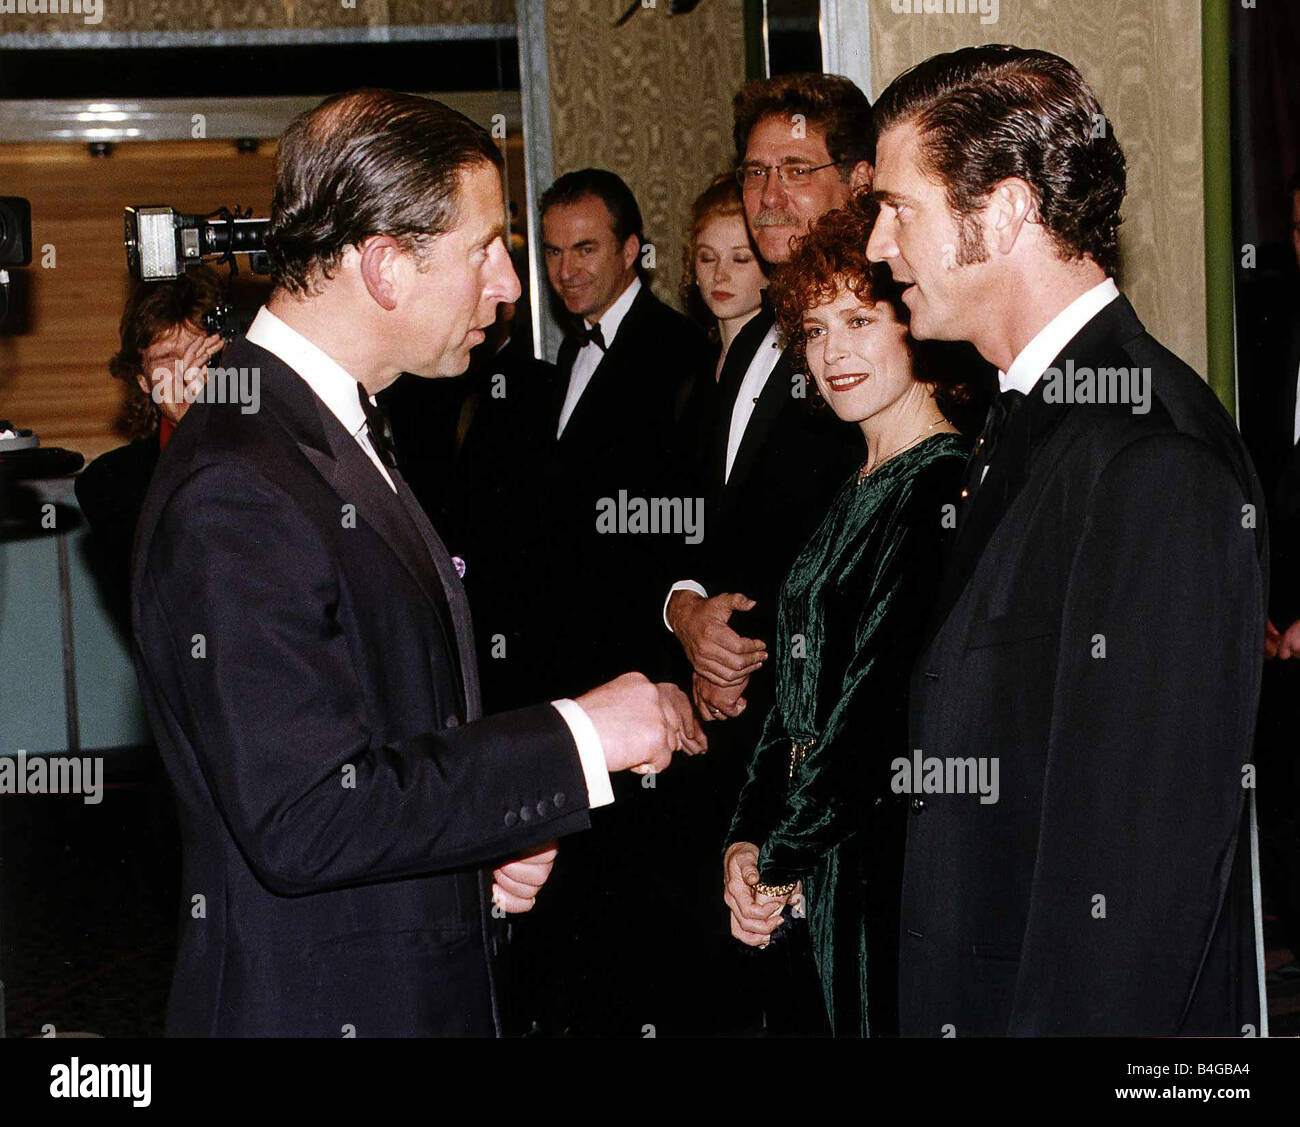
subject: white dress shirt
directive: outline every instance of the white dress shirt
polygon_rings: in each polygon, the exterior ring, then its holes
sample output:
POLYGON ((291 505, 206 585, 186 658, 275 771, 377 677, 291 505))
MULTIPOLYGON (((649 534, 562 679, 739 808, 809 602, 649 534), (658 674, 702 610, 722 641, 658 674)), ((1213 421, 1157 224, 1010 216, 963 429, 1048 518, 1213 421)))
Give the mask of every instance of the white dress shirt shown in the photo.
POLYGON ((762 340, 743 378, 732 410, 725 467, 724 482, 728 480, 747 427, 758 401, 781 354, 778 338, 778 327, 774 322, 762 340))
MULTIPOLYGON (((754 410, 781 355, 777 326, 774 322, 761 341, 750 362, 737 393, 730 420, 724 476, 724 483, 728 480, 754 410)), ((673 583, 665 600, 662 613, 665 627, 671 630, 667 618, 668 603, 674 593, 680 590, 690 590, 707 599, 708 592, 698 581, 685 579, 673 583)))
MULTIPOLYGON (((1108 278, 1081 295, 1063 309, 1037 333, 1016 357, 1006 372, 998 370, 999 391, 1016 390, 1027 395, 1041 378, 1053 361, 1082 328, 1120 295, 1114 279, 1108 278)), ((987 475, 989 467, 986 463, 981 474, 981 484, 987 475)))
POLYGON ((392 490, 396 493, 395 483, 370 442, 366 416, 358 398, 358 381, 323 351, 263 306, 258 312, 246 335, 246 339, 274 354, 303 379, 348 432, 358 443, 392 490))
POLYGON ((1007 372, 998 371, 1000 391, 1013 389, 1028 394, 1057 356, 1088 322, 1120 295, 1114 279, 1108 278, 1081 295, 1063 309, 1037 333, 1016 357, 1007 372))
POLYGON ((1300 369, 1298 369, 1297 374, 1296 403, 1293 424, 1293 445, 1300 444, 1300 369))
MULTIPOLYGON (((588 342, 578 350, 570 375, 565 398, 558 421, 557 438, 562 434, 567 423, 605 354, 594 342, 588 342)), ((639 278, 635 278, 597 322, 600 326, 606 352, 610 348, 623 320, 641 289, 642 284, 639 278)), ((588 330, 592 329, 593 323, 583 319, 588 330)))
MULTIPOLYGON (((392 490, 396 493, 396 485, 369 441, 365 413, 358 398, 358 381, 314 344, 262 306, 246 334, 248 340, 278 357, 305 382, 358 443, 392 490)), ((566 699, 551 702, 569 728, 576 745, 588 793, 588 805, 592 808, 611 804, 614 799, 601 741, 592 721, 577 702, 566 699)))

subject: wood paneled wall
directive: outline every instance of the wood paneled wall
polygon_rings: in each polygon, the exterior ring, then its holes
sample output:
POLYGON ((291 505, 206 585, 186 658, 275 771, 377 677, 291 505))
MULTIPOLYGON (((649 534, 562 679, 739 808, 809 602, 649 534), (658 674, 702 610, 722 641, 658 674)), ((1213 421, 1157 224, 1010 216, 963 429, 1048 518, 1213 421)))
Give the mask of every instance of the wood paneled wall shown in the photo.
MULTIPOLYGON (((0 415, 36 432, 45 446, 62 446, 82 452, 89 459, 125 441, 114 425, 121 412, 124 389, 108 373, 108 360, 117 349, 119 319, 132 286, 122 245, 122 208, 130 204, 167 204, 181 211, 202 213, 237 204, 262 217, 269 214, 275 147, 274 139, 265 141, 256 154, 239 154, 230 141, 122 142, 108 157, 92 158, 82 144, 0 144, 0 194, 28 197, 32 202, 34 255, 29 269, 11 271, 21 303, 0 339, 0 415), (42 267, 42 246, 54 246, 55 267, 42 267)), ((510 196, 524 210, 523 156, 520 136, 511 134, 505 147, 510 196)), ((266 284, 241 285, 238 297, 254 305, 265 296, 266 284)), ((241 259, 241 281, 249 276, 241 259)))
POLYGON ((1125 0, 1002 0, 996 23, 982 24, 977 14, 895 14, 891 0, 870 0, 873 100, 899 72, 933 54, 979 43, 1008 43, 1051 51, 1073 61, 1097 94, 1124 149, 1128 166, 1128 193, 1122 215, 1120 284, 1153 334, 1205 377, 1207 349, 1200 5, 1193 0, 1148 0, 1138 5, 1125 0))
POLYGON ((28 197, 32 204, 33 261, 16 282, 26 291, 19 313, 24 319, 0 337, 0 415, 38 432, 43 445, 78 449, 89 459, 125 440, 112 429, 123 402, 123 386, 108 375, 108 360, 118 347, 118 323, 132 285, 122 245, 122 211, 129 204, 164 204, 199 214, 236 203, 258 215, 269 214, 275 144, 268 140, 256 154, 238 154, 230 141, 123 142, 107 157, 92 157, 81 144, 29 144, 0 146, 0 184, 4 194, 28 197), (54 247, 54 268, 41 266, 45 246, 54 247))

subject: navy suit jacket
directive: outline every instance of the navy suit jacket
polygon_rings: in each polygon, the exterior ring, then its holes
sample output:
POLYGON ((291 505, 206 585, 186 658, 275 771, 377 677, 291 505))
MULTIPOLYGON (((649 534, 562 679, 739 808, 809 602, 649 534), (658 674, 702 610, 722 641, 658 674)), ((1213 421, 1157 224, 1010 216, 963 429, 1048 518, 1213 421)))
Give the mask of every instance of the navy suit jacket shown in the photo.
POLYGON ((909 747, 938 760, 998 762, 1000 794, 991 804, 972 793, 929 793, 911 798, 901 910, 900 1028, 913 1035, 1236 1035, 1259 1025, 1243 768, 1250 762, 1261 675, 1267 557, 1263 495, 1239 434, 1203 380, 1146 332, 1123 296, 1094 316, 1053 362, 1057 368, 1137 367, 1151 372, 1150 413, 1136 415, 1127 406, 1050 402, 1042 379, 1013 414, 957 532, 930 639, 913 672, 909 747))
POLYGON ((573 739, 559 714, 547 704, 482 718, 468 605, 451 560, 400 476, 396 493, 306 383, 272 354, 243 340, 228 351, 224 364, 260 370, 261 408, 244 415, 238 405, 193 405, 160 460, 145 502, 135 549, 131 603, 138 671, 150 722, 178 799, 183 843, 181 935, 167 1022, 168 1033, 198 1035, 492 1035, 497 1029, 494 962, 500 945, 490 910, 487 873, 493 861, 588 826, 586 788, 573 739))

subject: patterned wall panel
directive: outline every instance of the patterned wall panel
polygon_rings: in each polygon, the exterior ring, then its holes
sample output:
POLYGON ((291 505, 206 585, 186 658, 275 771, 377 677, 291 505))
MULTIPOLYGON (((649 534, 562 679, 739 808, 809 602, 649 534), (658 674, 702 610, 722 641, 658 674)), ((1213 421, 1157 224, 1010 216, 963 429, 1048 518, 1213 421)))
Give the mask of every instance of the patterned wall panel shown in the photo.
POLYGON ((902 70, 935 53, 977 43, 1009 43, 1052 51, 1071 60, 1095 89, 1127 156, 1129 192, 1123 212, 1121 285, 1152 332, 1204 376, 1206 363, 1206 322, 1200 5, 1190 0, 1151 0, 1137 5, 1126 0, 1001 0, 996 23, 982 24, 979 14, 896 13, 893 8, 922 7, 886 0, 870 0, 874 97, 902 70))
POLYGON ((669 17, 667 0, 637 11, 624 27, 614 28, 614 19, 628 7, 627 0, 548 0, 547 17, 555 175, 588 166, 607 167, 623 177, 636 195, 642 211, 647 238, 656 245, 657 270, 653 286, 659 296, 677 305, 681 243, 691 201, 715 173, 734 164, 730 100, 744 80, 743 0, 704 0, 691 14, 669 17))
MULTIPOLYGON (((514 23, 514 0, 355 0, 347 7, 342 0, 100 0, 100 20, 93 28, 105 31, 172 31, 303 28, 307 29, 442 24, 514 23)), ((42 7, 55 9, 60 13, 8 12, 0 23, 0 32, 45 33, 55 31, 86 31, 84 16, 74 14, 72 0, 43 0, 42 7)), ((83 13, 93 6, 93 0, 80 0, 83 13)))

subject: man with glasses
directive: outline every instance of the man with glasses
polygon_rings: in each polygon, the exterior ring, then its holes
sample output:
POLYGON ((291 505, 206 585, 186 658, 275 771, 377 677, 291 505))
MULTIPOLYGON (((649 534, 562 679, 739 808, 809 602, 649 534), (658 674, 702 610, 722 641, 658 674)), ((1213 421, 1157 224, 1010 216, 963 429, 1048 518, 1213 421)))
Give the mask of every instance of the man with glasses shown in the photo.
MULTIPOLYGON (((732 342, 719 378, 716 410, 701 463, 706 468, 697 492, 705 497, 704 537, 699 547, 684 549, 664 611, 664 623, 676 636, 691 667, 694 702, 709 725, 716 750, 668 786, 688 793, 693 807, 689 826, 709 864, 699 888, 701 930, 717 933, 717 946, 706 959, 715 989, 729 992, 726 1012, 735 1027, 760 1014, 768 1032, 823 1033, 825 1020, 805 935, 760 954, 763 985, 758 989, 737 963, 734 941, 721 932, 715 861, 775 688, 765 664, 768 643, 775 636, 777 595, 794 558, 863 451, 855 429, 837 424, 829 412, 811 411, 804 378, 779 347, 772 310, 765 305, 732 342)), ((865 95, 846 77, 818 74, 792 74, 751 82, 734 98, 734 135, 746 220, 761 257, 772 266, 788 259, 791 239, 804 234, 813 220, 871 186, 875 139, 871 107, 865 95)), ((750 896, 758 873, 739 844, 728 852, 728 878, 734 895, 750 896)))

